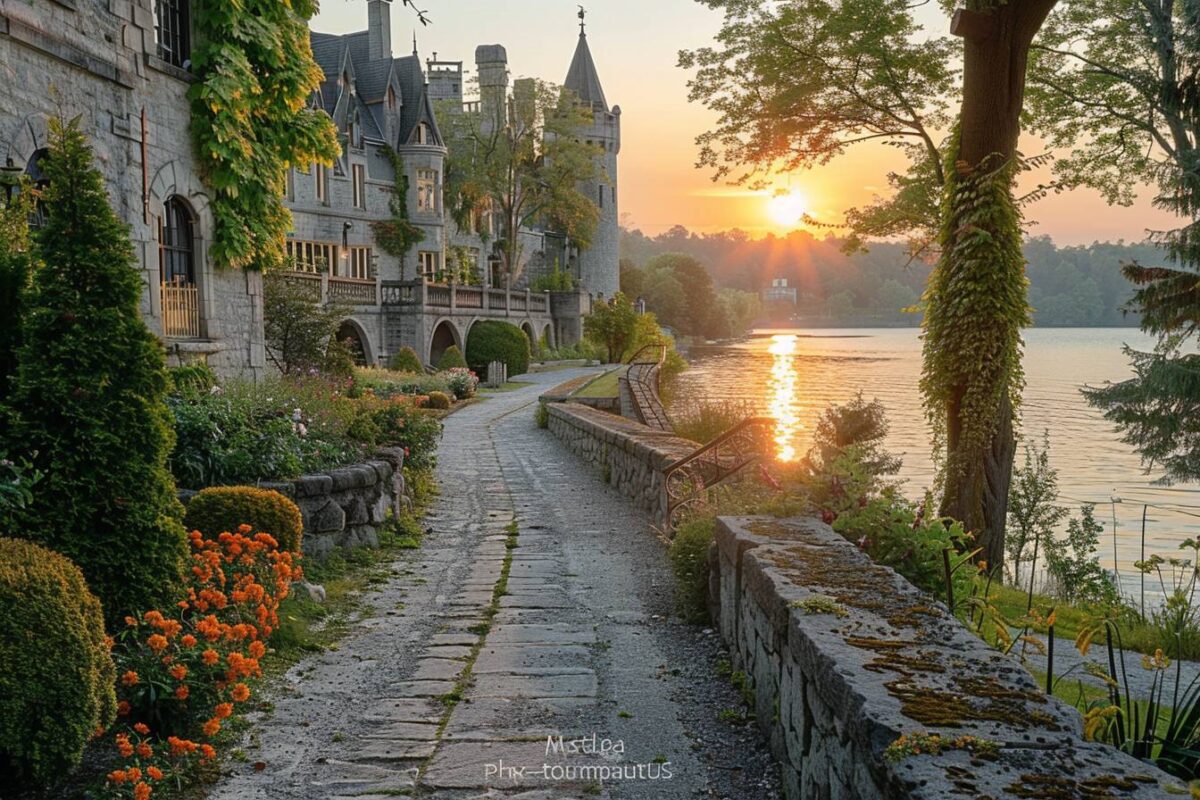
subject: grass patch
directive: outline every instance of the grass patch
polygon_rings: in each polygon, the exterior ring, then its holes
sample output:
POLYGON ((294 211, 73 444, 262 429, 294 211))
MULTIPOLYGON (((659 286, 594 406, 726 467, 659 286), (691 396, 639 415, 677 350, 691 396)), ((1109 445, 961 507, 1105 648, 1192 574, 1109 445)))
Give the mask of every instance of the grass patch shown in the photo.
POLYGON ((672 408, 671 418, 675 435, 703 444, 709 443, 736 425, 754 414, 754 407, 747 402, 725 401, 709 401, 705 400, 680 407, 672 408))
POLYGON ((669 556, 677 583, 677 601, 680 614, 686 621, 698 624, 709 623, 708 594, 709 569, 708 551, 715 534, 715 518, 710 516, 690 518, 680 524, 670 545, 669 556))
POLYGON ((595 378, 573 393, 572 396, 586 398, 616 398, 619 393, 619 378, 624 376, 628 368, 624 365, 607 372, 595 378))

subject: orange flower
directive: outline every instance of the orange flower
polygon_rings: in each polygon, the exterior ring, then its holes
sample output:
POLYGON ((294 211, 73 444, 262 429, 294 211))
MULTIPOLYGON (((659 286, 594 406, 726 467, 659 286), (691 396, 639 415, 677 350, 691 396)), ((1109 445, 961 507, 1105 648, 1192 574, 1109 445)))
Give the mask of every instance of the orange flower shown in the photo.
POLYGON ((147 645, 156 653, 160 652, 168 646, 168 641, 162 634, 154 634, 147 638, 147 645))
POLYGON ((197 745, 193 742, 189 740, 185 740, 175 736, 171 736, 167 739, 170 751, 173 756, 181 756, 193 752, 197 749, 197 745))
POLYGON ((262 658, 266 652, 266 646, 260 641, 257 640, 250 643, 248 650, 251 656, 256 659, 262 658))
POLYGON ((125 616, 124 619, 125 623, 129 626, 137 626, 138 622, 136 618, 131 616, 125 616))
POLYGON ((202 727, 202 731, 204 735, 210 738, 220 731, 221 727, 220 720, 214 717, 206 722, 202 727))
POLYGON ((126 758, 132 756, 134 749, 129 740, 128 735, 121 733, 116 735, 115 740, 119 753, 126 758))
POLYGON ((122 684, 128 687, 136 685, 139 681, 139 677, 136 671, 130 670, 123 674, 121 680, 122 684))
POLYGON ((184 685, 180 685, 174 690, 174 695, 179 701, 187 700, 190 692, 188 686, 184 685))
POLYGON ((153 757, 153 748, 147 742, 141 742, 136 746, 136 751, 139 756, 144 759, 149 759, 153 757))
POLYGON ((117 709, 118 716, 128 716, 131 711, 131 707, 128 701, 122 700, 118 702, 117 709))
POLYGON ((221 703, 216 706, 214 710, 214 716, 218 719, 224 719, 230 717, 233 712, 233 705, 230 703, 221 703))
POLYGON ((186 666, 182 664, 177 664, 169 669, 169 673, 176 681, 183 681, 186 677, 188 673, 188 670, 186 666))
POLYGON ((150 785, 144 782, 141 782, 135 785, 133 795, 134 800, 149 800, 153 791, 150 785))
POLYGON ((132 782, 140 781, 142 776, 141 770, 137 767, 132 767, 127 769, 126 773, 129 781, 132 782))
POLYGON ((146 770, 147 775, 154 780, 163 780, 163 772, 157 766, 149 766, 146 770))
POLYGON ((202 653, 202 659, 204 664, 211 666, 215 664, 219 661, 219 655, 216 650, 209 648, 202 653))
POLYGON ((200 749, 203 759, 208 760, 214 759, 216 755, 215 749, 210 744, 201 744, 200 749))
POLYGON ((197 644, 197 640, 194 635, 189 634, 185 634, 181 639, 181 643, 185 648, 189 648, 193 647, 197 644))
POLYGON ((150 731, 149 727, 145 723, 139 722, 132 727, 136 732, 142 735, 147 735, 150 731))
POLYGON ((237 702, 243 702, 249 699, 251 693, 249 688, 243 683, 237 683, 234 687, 231 693, 232 699, 237 702))
POLYGON ((162 622, 164 618, 161 612, 156 610, 152 610, 147 612, 143 615, 143 619, 147 624, 156 625, 162 622))
POLYGON ((125 772, 121 770, 117 770, 109 773, 107 776, 108 781, 117 784, 122 784, 127 780, 127 776, 125 772))

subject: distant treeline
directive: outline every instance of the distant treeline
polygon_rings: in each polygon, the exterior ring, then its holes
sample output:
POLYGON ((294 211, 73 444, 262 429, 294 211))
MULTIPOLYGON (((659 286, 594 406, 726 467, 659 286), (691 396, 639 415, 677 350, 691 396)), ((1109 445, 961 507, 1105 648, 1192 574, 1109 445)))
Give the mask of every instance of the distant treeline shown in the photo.
MULTIPOLYGON (((784 278, 798 293, 794 313, 790 305, 766 309, 777 320, 795 314, 808 321, 849 324, 917 324, 921 316, 900 310, 918 305, 931 265, 908 259, 904 245, 897 243, 872 243, 868 251, 846 254, 837 238, 818 239, 802 230, 783 237, 752 238, 738 230, 714 234, 694 234, 678 226, 656 237, 648 237, 638 230, 622 230, 621 255, 627 267, 640 266, 665 253, 689 254, 708 269, 716 286, 758 293, 775 279, 784 278)), ((1087 246, 1056 247, 1048 236, 1029 238, 1025 246, 1035 324, 1043 326, 1110 326, 1137 325, 1137 318, 1121 311, 1133 291, 1118 269, 1123 262, 1136 261, 1148 265, 1162 263, 1162 253, 1149 244, 1097 243, 1087 246)))

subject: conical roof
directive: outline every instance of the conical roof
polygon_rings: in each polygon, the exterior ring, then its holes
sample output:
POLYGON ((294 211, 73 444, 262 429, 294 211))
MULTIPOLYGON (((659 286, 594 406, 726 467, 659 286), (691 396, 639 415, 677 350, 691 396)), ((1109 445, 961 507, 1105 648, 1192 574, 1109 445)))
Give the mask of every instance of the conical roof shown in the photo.
POLYGON ((586 34, 581 30, 578 42, 564 85, 568 89, 574 92, 581 102, 607 111, 608 107, 595 65, 588 46, 586 34))

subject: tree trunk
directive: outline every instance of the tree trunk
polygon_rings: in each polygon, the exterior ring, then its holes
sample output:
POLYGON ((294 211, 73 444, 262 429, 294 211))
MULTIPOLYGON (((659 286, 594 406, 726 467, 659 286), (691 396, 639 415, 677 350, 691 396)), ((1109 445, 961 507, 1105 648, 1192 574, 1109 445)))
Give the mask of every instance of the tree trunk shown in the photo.
MULTIPOLYGON (((958 149, 958 170, 995 169, 1016 156, 1029 50, 1033 39, 1057 0, 1011 0, 987 12, 957 11, 951 32, 964 37, 963 88, 958 149)), ((1016 447, 1013 422, 1013 399, 1005 393, 995 424, 991 444, 981 456, 961 464, 962 468, 948 475, 940 513, 961 521, 975 536, 974 546, 982 549, 976 558, 987 561, 990 569, 1002 567, 1008 496, 1016 447)), ((961 446, 962 400, 966 387, 964 381, 952 395, 946 407, 948 463, 955 463, 955 454, 961 446)), ((1008 237, 1015 232, 997 232, 1008 237)))

